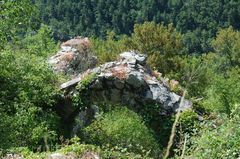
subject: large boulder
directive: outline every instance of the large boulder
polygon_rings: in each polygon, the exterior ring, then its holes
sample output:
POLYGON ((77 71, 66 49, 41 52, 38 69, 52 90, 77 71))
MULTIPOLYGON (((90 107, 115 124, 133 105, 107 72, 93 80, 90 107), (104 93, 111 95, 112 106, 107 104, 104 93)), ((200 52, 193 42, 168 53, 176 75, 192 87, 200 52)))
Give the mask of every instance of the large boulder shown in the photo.
MULTIPOLYGON (((85 86, 88 93, 87 99, 94 105, 97 105, 102 102, 114 104, 119 104, 129 106, 137 111, 142 109, 145 105, 159 105, 161 108, 160 114, 164 115, 174 113, 179 110, 183 110, 191 108, 192 103, 181 96, 171 91, 167 80, 161 77, 162 74, 151 71, 146 65, 147 56, 133 52, 125 52, 120 55, 119 61, 109 62, 98 67, 93 69, 88 70, 77 77, 61 85, 61 89, 65 91, 68 96, 76 96, 75 92, 75 88, 77 84, 86 78, 86 76, 94 74, 94 79, 85 86), (180 101, 183 100, 182 104, 180 107, 180 101)), ((94 111, 85 110, 83 114, 87 114, 86 112, 96 112, 94 111)))
POLYGON ((56 55, 52 56, 48 61, 48 62, 56 73, 61 73, 72 76, 75 76, 82 72, 86 71, 87 69, 95 67, 97 63, 97 58, 92 53, 90 47, 90 42, 88 38, 85 38, 77 37, 73 39, 72 39, 61 44, 60 52, 59 50, 56 55))

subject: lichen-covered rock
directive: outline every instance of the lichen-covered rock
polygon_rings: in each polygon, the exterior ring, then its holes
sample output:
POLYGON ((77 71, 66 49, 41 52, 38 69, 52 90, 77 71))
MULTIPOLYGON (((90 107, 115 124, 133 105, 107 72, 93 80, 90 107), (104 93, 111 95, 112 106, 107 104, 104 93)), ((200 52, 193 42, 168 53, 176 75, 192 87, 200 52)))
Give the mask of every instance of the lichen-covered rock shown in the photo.
POLYGON ((21 155, 15 154, 8 154, 4 157, 2 158, 5 159, 23 159, 25 158, 21 155))
POLYGON ((97 63, 97 58, 91 53, 90 46, 90 41, 86 38, 77 37, 75 38, 70 40, 62 44, 61 43, 61 48, 59 52, 48 60, 48 62, 56 73, 61 73, 73 76, 75 76, 82 72, 86 71, 87 69, 95 67, 97 63))
POLYGON ((50 155, 45 159, 77 159, 79 158, 75 155, 71 153, 65 155, 60 153, 54 153, 50 155))
POLYGON ((93 152, 88 152, 84 153, 81 157, 81 159, 100 159, 100 156, 97 154, 93 152))
MULTIPOLYGON (((178 110, 183 110, 191 108, 191 102, 184 99, 180 96, 170 91, 167 80, 161 77, 156 78, 156 72, 152 72, 146 65, 147 56, 133 52, 125 52, 120 55, 120 59, 117 61, 107 63, 100 66, 94 69, 86 71, 89 74, 95 74, 94 80, 88 84, 87 89, 89 96, 88 95, 89 100, 93 103, 102 102, 107 102, 115 104, 121 104, 126 105, 140 109, 142 106, 150 104, 159 104, 162 110, 161 114, 170 114, 175 112, 178 110), (183 104, 180 109, 180 102, 182 98, 183 102, 183 104)), ((72 89, 86 76, 86 72, 77 78, 76 78, 61 85, 61 89, 65 90, 72 89)))

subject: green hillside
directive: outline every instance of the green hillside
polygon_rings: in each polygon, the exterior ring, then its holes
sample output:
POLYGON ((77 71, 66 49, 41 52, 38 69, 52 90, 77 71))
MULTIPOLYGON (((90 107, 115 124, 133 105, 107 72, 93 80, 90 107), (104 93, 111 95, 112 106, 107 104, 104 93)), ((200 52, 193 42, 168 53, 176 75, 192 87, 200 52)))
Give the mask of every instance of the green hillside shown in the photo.
POLYGON ((0 5, 0 158, 7 159, 16 159, 20 156, 25 159, 45 159, 60 155, 64 158, 80 158, 127 159, 157 158, 236 159, 240 159, 240 4, 239 0, 127 0, 23 0, 1 0, 0 5), (176 109, 186 105, 192 108, 182 111, 176 109), (74 70, 88 70, 80 74, 74 70), (125 51, 124 58, 119 55, 125 51))

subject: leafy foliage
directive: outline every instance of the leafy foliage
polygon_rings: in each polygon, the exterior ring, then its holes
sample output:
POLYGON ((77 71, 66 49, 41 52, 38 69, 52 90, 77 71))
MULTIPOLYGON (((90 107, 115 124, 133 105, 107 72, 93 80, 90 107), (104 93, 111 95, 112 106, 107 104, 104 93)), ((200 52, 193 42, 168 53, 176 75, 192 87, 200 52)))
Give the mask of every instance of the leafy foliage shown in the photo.
POLYGON ((4 0, 0 2, 0 40, 1 42, 0 47, 0 51, 9 40, 13 41, 16 36, 20 34, 25 32, 26 28, 27 30, 31 23, 31 18, 36 12, 35 8, 32 4, 30 0, 12 1, 6 0, 4 0))
POLYGON ((46 58, 50 56, 52 54, 56 52, 57 52, 58 46, 52 37, 52 31, 49 27, 45 25, 41 25, 41 26, 37 32, 38 33, 34 32, 28 33, 24 39, 20 42, 21 49, 24 49, 28 51, 28 53, 33 54, 46 58))
POLYGON ((237 105, 239 102, 240 87, 239 86, 239 76, 240 70, 238 69, 234 69, 232 70, 227 72, 227 78, 223 76, 219 76, 214 80, 214 84, 206 91, 207 97, 203 104, 206 108, 212 110, 210 111, 219 112, 225 113, 229 115, 230 115, 232 110, 234 109, 235 105, 237 105))
MULTIPOLYGON (((55 102, 55 96, 58 92, 55 84, 57 80, 57 78, 48 67, 48 66, 44 58, 37 54, 33 54, 26 49, 20 50, 22 49, 15 50, 10 47, 0 53, 0 82, 2 83, 0 86, 0 106, 1 122, 0 127, 1 131, 0 135, 1 143, 0 147, 5 149, 20 146, 28 146, 33 149, 37 149, 40 145, 44 146, 48 141, 49 145, 52 141, 56 141, 58 125, 59 120, 52 108, 55 102)), ((46 46, 49 48, 54 48, 55 44, 51 42, 51 46, 46 46)), ((29 43, 27 48, 31 48, 33 44, 29 43)), ((40 31, 37 36, 41 36, 42 32, 40 31)))
POLYGON ((224 60, 224 66, 229 68, 230 67, 239 66, 240 64, 240 42, 240 34, 239 32, 234 30, 232 27, 230 27, 226 29, 220 29, 218 33, 216 39, 213 40, 212 44, 215 51, 219 55, 224 57, 223 62, 224 60))
POLYGON ((157 145, 153 137, 152 133, 144 124, 139 116, 135 113, 131 111, 126 108, 120 108, 110 112, 106 114, 102 117, 98 119, 85 129, 85 133, 88 135, 87 140, 92 143, 99 145, 104 146, 110 145, 110 148, 116 146, 126 148, 127 151, 141 154, 142 153, 146 153, 151 150, 150 154, 156 154, 158 150, 157 145))
MULTIPOLYGON (((129 0, 109 1, 83 0, 79 1, 71 0, 33 0, 40 11, 40 15, 30 0, 13 1, 3 0, 0 4, 0 102, 0 149, 18 152, 15 148, 24 147, 20 152, 30 158, 45 158, 48 152, 34 153, 29 150, 46 150, 59 148, 57 139, 61 134, 59 130, 60 119, 56 114, 54 107, 58 93, 59 78, 50 70, 46 60, 48 56, 55 52, 58 46, 52 38, 64 40, 76 35, 91 36, 92 49, 98 57, 100 64, 117 59, 117 54, 123 51, 136 50, 149 56, 148 64, 154 69, 160 71, 164 76, 177 79, 176 83, 180 83, 181 87, 179 94, 183 88, 188 90, 187 98, 191 98, 194 104, 193 110, 183 112, 178 123, 174 145, 175 151, 170 155, 178 157, 178 155, 196 158, 239 158, 240 137, 239 126, 240 72, 239 68, 240 60, 240 35, 239 31, 240 1, 233 1, 204 0, 200 2, 196 0, 185 1, 179 0, 160 1, 150 0, 129 0), (49 24, 54 32, 46 25, 42 25, 37 32, 30 29, 40 27, 37 19, 39 16, 45 24, 49 24), (202 118, 201 122, 197 121, 202 118)), ((158 105, 146 106, 137 114, 125 108, 114 109, 105 102, 105 106, 100 108, 103 112, 107 112, 83 129, 84 135, 80 141, 75 138, 58 151, 65 153, 73 152, 80 156, 84 151, 93 151, 99 153, 104 158, 159 158, 160 149, 164 149, 171 130, 173 116, 165 117, 159 115, 160 109, 158 105)), ((94 78, 94 74, 90 74, 79 84, 73 94, 72 101, 78 112, 85 109, 91 103, 86 92, 87 86, 94 78)))
MULTIPOLYGON (((116 146, 117 147, 112 148, 108 147, 104 147, 100 148, 99 146, 86 144, 82 144, 80 139, 77 137, 75 137, 71 139, 68 144, 63 145, 54 153, 59 153, 68 155, 70 154, 74 154, 74 156, 81 157, 83 157, 83 154, 89 153, 89 152, 100 156, 104 159, 112 158, 127 159, 151 159, 151 158, 145 155, 138 154, 127 152, 126 151, 126 150, 116 146)), ((21 154, 27 159, 43 159, 48 157, 51 153, 49 152, 44 152, 38 153, 40 152, 35 153, 31 151, 27 148, 18 148, 13 151, 21 154)))
POLYGON ((96 38, 92 38, 91 41, 93 44, 92 49, 93 49, 95 53, 98 58, 99 62, 99 64, 104 64, 102 63, 113 61, 117 59, 119 53, 126 51, 127 47, 126 49, 125 43, 126 44, 128 40, 128 37, 124 36, 117 37, 115 33, 113 32, 108 32, 106 39, 107 40, 103 40, 96 38))
MULTIPOLYGON (((240 136, 239 138, 240 134, 239 127, 240 126, 239 119, 239 114, 238 114, 229 119, 225 119, 224 117, 225 122, 219 126, 215 129, 212 129, 211 126, 207 126, 202 130, 201 135, 202 136, 197 137, 197 136, 192 140, 195 141, 195 145, 192 147, 191 156, 195 158, 204 158, 208 157, 213 158, 238 158, 240 155, 239 149, 240 145, 239 146, 240 140, 239 142, 240 136)), ((210 123, 210 125, 214 125, 214 123, 210 123)))
POLYGON ((93 82, 94 78, 95 80, 96 74, 92 73, 89 74, 86 74, 85 78, 84 76, 83 78, 78 84, 75 91, 74 90, 74 95, 72 96, 72 100, 73 106, 77 107, 80 109, 78 110, 83 110, 87 109, 90 105, 91 102, 89 98, 88 99, 89 95, 87 91, 89 84, 89 83, 93 82))
POLYGON ((177 62, 177 57, 181 54, 183 47, 182 48, 181 34, 180 34, 174 29, 172 25, 168 25, 167 27, 163 26, 163 24, 156 24, 152 22, 147 22, 141 25, 135 25, 134 29, 134 33, 132 34, 132 38, 128 41, 127 45, 129 50, 136 50, 142 53, 148 54, 149 56, 148 64, 153 68, 155 68, 161 72, 161 73, 166 74, 167 72, 171 72, 171 70, 177 69, 178 61, 177 62))

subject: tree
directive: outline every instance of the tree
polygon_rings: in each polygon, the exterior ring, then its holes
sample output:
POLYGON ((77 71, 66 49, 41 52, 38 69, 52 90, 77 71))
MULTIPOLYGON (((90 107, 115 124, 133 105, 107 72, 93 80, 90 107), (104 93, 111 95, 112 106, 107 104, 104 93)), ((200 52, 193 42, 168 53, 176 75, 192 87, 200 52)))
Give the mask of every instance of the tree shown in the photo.
POLYGON ((146 22, 142 25, 138 24, 134 26, 134 32, 131 37, 130 41, 128 41, 126 45, 128 49, 132 50, 136 50, 149 56, 149 62, 148 60, 149 65, 153 68, 155 68, 164 74, 169 73, 172 71, 176 71, 177 68, 179 64, 179 60, 178 57, 183 54, 182 36, 181 34, 177 32, 174 28, 172 24, 165 26, 162 24, 158 24, 151 22, 146 22))
POLYGON ((18 35, 25 32, 26 28, 28 28, 31 21, 30 21, 32 16, 35 12, 35 8, 32 4, 30 0, 12 1, 6 0, 4 0, 0 2, 0 41, 1 39, 0 49, 2 49, 6 43, 6 42, 11 41, 18 35))
POLYGON ((236 32, 232 27, 230 27, 226 29, 220 29, 218 33, 216 39, 213 40, 212 45, 216 53, 220 55, 221 57, 225 57, 226 59, 225 65, 233 67, 234 66, 239 66, 240 64, 240 34, 237 30, 236 32))
POLYGON ((12 46, 6 45, 4 49, 0 53, 0 97, 0 142, 1 140, 0 149, 9 149, 17 147, 27 147, 33 150, 40 148, 40 150, 44 150, 48 144, 52 142, 56 143, 59 123, 59 119, 53 109, 53 106, 57 98, 58 92, 58 87, 53 83, 56 83, 58 79, 49 68, 45 58, 53 51, 55 51, 56 45, 54 41, 49 36, 49 31, 44 25, 36 35, 28 35, 26 39, 21 39, 21 45, 14 44, 14 50, 12 46))

